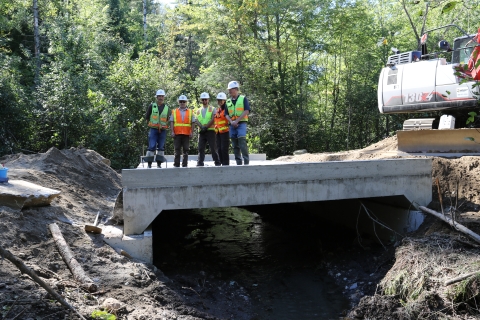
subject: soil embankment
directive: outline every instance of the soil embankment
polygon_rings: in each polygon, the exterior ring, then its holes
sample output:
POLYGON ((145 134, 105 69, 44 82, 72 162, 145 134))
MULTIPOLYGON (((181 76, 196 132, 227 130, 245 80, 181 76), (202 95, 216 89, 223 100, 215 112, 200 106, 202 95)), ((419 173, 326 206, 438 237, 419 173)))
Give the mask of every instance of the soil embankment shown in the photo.
MULTIPOLYGON (((98 211, 103 223, 110 217, 115 199, 121 187, 120 175, 105 164, 102 157, 94 151, 80 148, 59 151, 53 148, 44 154, 28 155, 19 154, 3 157, 1 161, 10 169, 8 178, 25 180, 53 189, 61 190, 62 194, 47 207, 18 210, 0 206, 0 244, 21 259, 86 317, 99 309, 105 298, 116 298, 121 304, 116 313, 119 319, 256 319, 247 294, 242 287, 225 284, 221 279, 200 273, 187 275, 180 279, 169 279, 155 266, 138 263, 118 254, 103 242, 101 235, 85 234, 83 224, 92 224, 98 211), (60 256, 46 225, 57 223, 80 264, 100 288, 100 292, 94 294, 86 292, 73 282, 73 277, 60 256), (203 287, 197 287, 203 280, 203 287)), ((444 286, 444 281, 478 270, 479 247, 466 237, 434 218, 428 217, 419 230, 384 250, 372 252, 357 246, 354 251, 336 252, 329 265, 329 275, 341 286, 352 286, 343 279, 356 279, 356 286, 344 291, 355 305, 346 315, 351 319, 476 318, 480 282, 475 276, 448 286, 444 286)), ((432 188, 435 200, 440 198, 434 180, 438 177, 445 213, 455 206, 457 221, 480 234, 480 186, 477 182, 480 169, 478 157, 464 157, 459 159, 435 158, 432 176, 432 188)), ((9 319, 75 319, 75 315, 69 313, 27 276, 21 274, 11 262, 4 260, 0 262, 0 318, 9 319)), ((275 161, 311 162, 316 161, 339 161, 396 158, 396 137, 391 137, 364 149, 332 154, 304 154, 279 158, 275 161)), ((429 206, 440 212, 440 202, 436 200, 429 206)))

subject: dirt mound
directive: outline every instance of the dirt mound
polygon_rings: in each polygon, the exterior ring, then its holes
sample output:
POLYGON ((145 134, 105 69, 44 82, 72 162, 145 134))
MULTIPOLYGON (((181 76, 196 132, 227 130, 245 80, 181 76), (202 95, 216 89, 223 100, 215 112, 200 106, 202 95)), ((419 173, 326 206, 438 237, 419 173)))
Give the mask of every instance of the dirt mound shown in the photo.
POLYGON ((363 149, 351 150, 343 152, 333 153, 306 153, 288 156, 283 156, 273 160, 275 161, 294 162, 312 162, 337 161, 360 160, 385 159, 388 158, 401 158, 396 154, 397 146, 397 136, 392 136, 367 147, 363 149))
MULTIPOLYGON (((446 226, 434 223, 436 232, 416 238, 405 238, 401 246, 397 248, 395 256, 395 263, 380 283, 380 290, 383 294, 363 298, 350 314, 353 318, 396 319, 422 319, 469 318, 468 315, 478 316, 479 311, 476 307, 480 298, 480 278, 476 276, 451 284, 444 283, 461 275, 475 272, 478 267, 478 256, 479 250, 477 246, 457 233, 451 232, 446 226)), ((431 231, 427 229, 427 234, 431 231)))
MULTIPOLYGON (((455 159, 434 158, 432 174, 433 179, 439 179, 440 191, 446 199, 448 205, 450 205, 450 199, 455 197, 456 193, 456 186, 458 181, 458 187, 459 205, 464 212, 466 209, 478 211, 480 202, 480 186, 477 182, 480 175, 480 157, 466 156, 461 158, 455 159), (453 191, 455 194, 451 195, 453 191)), ((438 192, 436 187, 433 187, 434 199, 438 199, 438 192)))
POLYGON ((95 151, 82 148, 73 148, 61 151, 56 148, 51 148, 45 153, 41 153, 32 155, 18 154, 2 158, 2 162, 11 169, 9 176, 13 179, 17 177, 28 180, 28 173, 31 173, 30 181, 35 179, 36 172, 42 172, 56 177, 64 182, 80 185, 85 188, 91 189, 97 191, 114 188, 118 190, 121 188, 120 175, 107 165, 108 160, 103 157, 95 151))

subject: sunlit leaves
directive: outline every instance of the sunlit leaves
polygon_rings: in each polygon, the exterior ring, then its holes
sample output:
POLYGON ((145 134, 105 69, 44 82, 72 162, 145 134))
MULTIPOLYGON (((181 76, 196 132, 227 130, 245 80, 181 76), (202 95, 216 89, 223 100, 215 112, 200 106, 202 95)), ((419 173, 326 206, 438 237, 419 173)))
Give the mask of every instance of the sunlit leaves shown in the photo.
POLYGON ((444 5, 441 11, 442 14, 447 13, 453 10, 458 3, 458 2, 453 1, 451 2, 450 2, 444 5))

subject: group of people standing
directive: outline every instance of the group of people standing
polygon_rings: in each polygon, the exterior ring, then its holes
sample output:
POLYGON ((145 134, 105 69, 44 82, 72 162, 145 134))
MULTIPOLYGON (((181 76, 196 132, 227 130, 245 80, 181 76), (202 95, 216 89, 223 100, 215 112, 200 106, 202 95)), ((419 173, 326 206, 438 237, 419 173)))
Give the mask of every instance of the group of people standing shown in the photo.
MULTIPOLYGON (((160 89, 156 93, 156 101, 147 108, 145 116, 149 129, 148 138, 148 146, 146 157, 150 159, 154 158, 157 163, 157 167, 161 167, 162 158, 164 158, 165 143, 168 127, 174 140, 174 167, 180 167, 180 159, 183 154, 181 166, 188 167, 188 153, 195 126, 199 127, 198 144, 198 155, 197 166, 204 166, 206 144, 209 144, 215 166, 229 166, 229 147, 231 142, 237 165, 249 165, 249 153, 246 139, 248 116, 250 112, 250 104, 246 97, 240 94, 238 81, 229 81, 227 88, 230 96, 229 100, 224 92, 219 92, 216 98, 218 107, 210 106, 210 95, 204 91, 200 96, 202 106, 194 110, 187 108, 188 98, 184 95, 179 96, 178 100, 179 107, 172 110, 164 103, 165 91, 160 89)), ((148 167, 151 168, 152 161, 148 161, 148 167)))

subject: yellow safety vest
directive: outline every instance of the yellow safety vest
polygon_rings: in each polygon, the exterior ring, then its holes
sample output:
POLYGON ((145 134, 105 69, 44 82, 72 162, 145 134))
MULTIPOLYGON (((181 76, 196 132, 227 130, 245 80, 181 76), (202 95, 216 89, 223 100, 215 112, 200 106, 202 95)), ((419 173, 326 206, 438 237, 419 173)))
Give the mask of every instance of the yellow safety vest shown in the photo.
POLYGON ((168 113, 168 109, 169 109, 167 105, 165 105, 161 114, 159 115, 158 107, 156 103, 152 103, 152 112, 150 116, 150 120, 148 123, 148 127, 152 128, 163 129, 167 129, 168 127, 168 123, 167 119, 168 113))
MULTIPOLYGON (((229 115, 232 120, 236 120, 243 113, 244 109, 244 97, 245 96, 241 95, 237 98, 236 104, 234 106, 232 100, 230 99, 227 100, 226 105, 227 106, 229 115)), ((242 118, 241 122, 246 121, 248 121, 248 115, 247 115, 243 118, 242 118)))
MULTIPOLYGON (((197 118, 202 126, 204 126, 206 125, 211 121, 213 113, 213 107, 209 106, 206 111, 205 113, 205 117, 202 116, 202 111, 203 107, 201 107, 196 110, 196 114, 197 118)), ((207 129, 210 130, 215 130, 215 126, 213 122, 212 125, 207 129)))

